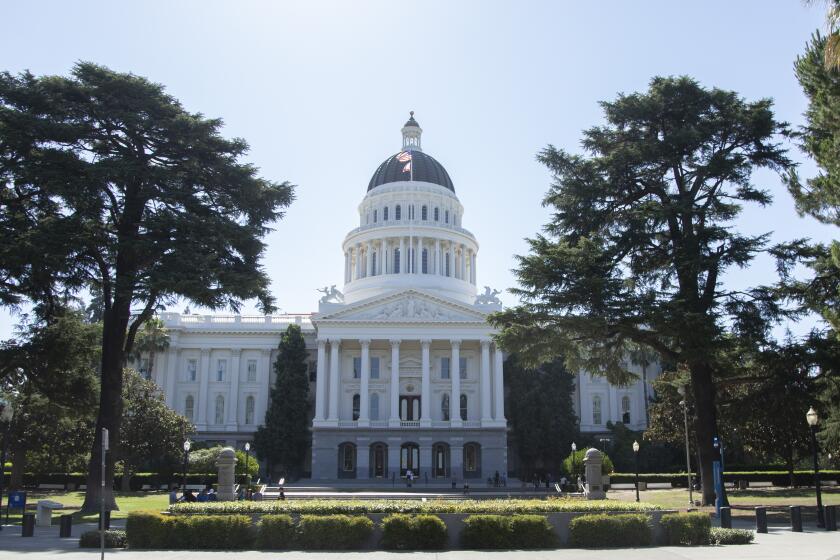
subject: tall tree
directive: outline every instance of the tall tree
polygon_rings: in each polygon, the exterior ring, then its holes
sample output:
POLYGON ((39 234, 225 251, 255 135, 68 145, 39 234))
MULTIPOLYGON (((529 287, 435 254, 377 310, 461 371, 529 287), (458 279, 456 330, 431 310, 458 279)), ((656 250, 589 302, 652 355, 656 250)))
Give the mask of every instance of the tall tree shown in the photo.
POLYGON ((307 353, 304 339, 299 325, 289 325, 281 336, 275 368, 276 379, 270 395, 270 400, 264 423, 257 430, 254 439, 257 457, 268 462, 270 470, 277 468, 291 477, 298 477, 310 443, 309 425, 311 420, 310 413, 308 368, 307 353))
POLYGON ((131 352, 128 357, 135 362, 143 371, 139 372, 149 379, 154 369, 154 365, 155 355, 166 350, 169 346, 169 336, 162 320, 156 317, 153 317, 146 321, 138 332, 131 352), (146 361, 145 365, 143 362, 144 358, 146 361))
POLYGON ((717 430, 713 376, 715 351, 727 320, 738 330, 763 331, 769 318, 781 311, 768 289, 725 290, 719 280, 730 266, 747 266, 756 253, 766 249, 767 235, 742 235, 732 226, 744 203, 770 204, 768 192, 749 183, 753 169, 764 167, 783 172, 792 165, 775 139, 786 127, 774 119, 769 99, 747 102, 733 92, 704 88, 691 78, 653 78, 647 92, 620 96, 615 101, 602 103, 607 123, 584 132, 583 146, 590 156, 573 155, 550 146, 538 156, 555 178, 543 203, 554 211, 544 233, 529 241, 530 254, 518 257, 519 306, 491 317, 500 328, 502 345, 536 363, 564 354, 571 370, 582 368, 620 383, 635 376, 625 366, 629 343, 648 347, 669 362, 686 364, 697 407, 695 430, 700 457, 704 502, 713 501, 712 464, 715 454, 712 442, 717 430))
MULTIPOLYGON (((136 75, 117 73, 92 63, 79 63, 68 77, 0 74, 0 227, 4 241, 0 261, 0 302, 12 306, 23 297, 49 305, 57 295, 86 287, 101 297, 103 312, 101 384, 97 423, 83 511, 98 509, 100 493, 100 429, 108 428, 113 450, 121 438, 123 368, 139 328, 160 307, 180 297, 213 309, 225 306, 238 310, 241 300, 257 298, 265 311, 272 308, 268 277, 259 263, 265 248, 261 238, 294 198, 292 185, 260 179, 254 166, 240 162, 248 147, 244 140, 221 137, 222 121, 187 111, 160 86, 136 75)), ((106 467, 105 499, 109 508, 116 509, 112 491, 113 459, 110 455, 106 467)))

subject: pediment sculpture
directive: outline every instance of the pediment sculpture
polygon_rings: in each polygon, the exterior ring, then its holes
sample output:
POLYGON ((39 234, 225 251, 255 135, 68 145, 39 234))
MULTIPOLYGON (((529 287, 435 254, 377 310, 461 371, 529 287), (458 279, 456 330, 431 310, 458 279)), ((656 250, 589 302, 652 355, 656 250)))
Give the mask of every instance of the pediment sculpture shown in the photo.
POLYGON ((502 292, 499 290, 492 289, 488 286, 484 286, 485 290, 483 294, 480 294, 476 297, 475 304, 480 305, 502 305, 502 303, 496 295, 502 292))

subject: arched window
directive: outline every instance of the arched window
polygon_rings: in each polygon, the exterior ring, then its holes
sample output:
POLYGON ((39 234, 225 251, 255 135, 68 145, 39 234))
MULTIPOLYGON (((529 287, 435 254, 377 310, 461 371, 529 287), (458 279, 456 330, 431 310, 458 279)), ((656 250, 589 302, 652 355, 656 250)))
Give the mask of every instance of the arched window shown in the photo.
POLYGON ((401 266, 400 259, 400 250, 397 248, 394 249, 393 272, 396 274, 401 272, 400 267, 401 266))
POLYGON ((400 476, 405 476, 408 470, 411 470, 415 475, 419 474, 419 470, 420 466, 419 461, 419 446, 414 443, 406 443, 401 446, 400 453, 400 476))
POLYGON ((421 219, 425 222, 428 218, 428 213, 427 206, 423 205, 421 209, 421 219))
POLYGON ((214 422, 217 426, 224 423, 224 410, 225 406, 224 397, 221 395, 217 395, 215 402, 215 409, 214 422))
POLYGON ((355 474, 356 452, 356 448, 354 444, 350 443, 343 443, 339 445, 339 476, 343 478, 351 477, 355 474))
POLYGON ((478 473, 480 469, 480 445, 476 443, 469 443, 464 445, 464 469, 465 473, 478 473))
POLYGON ((622 417, 622 422, 625 424, 630 424, 631 418, 631 405, 630 396, 623 396, 621 401, 622 417))
POLYGON ((377 211, 378 210, 374 209, 373 214, 373 222, 376 223, 377 223, 377 211))
POLYGON ((370 409, 369 414, 370 420, 379 420, 379 397, 378 393, 372 393, 370 396, 370 409))
POLYGON ((425 274, 428 274, 428 251, 425 247, 422 251, 422 257, 421 272, 425 274))
POLYGON ((399 221, 400 219, 401 221, 401 204, 400 206, 399 204, 395 206, 395 220, 399 221))
POLYGON ((188 395, 185 400, 184 415, 191 423, 194 418, 194 398, 192 395, 188 395))
POLYGON ((444 216, 445 214, 445 223, 448 224, 449 222, 449 212, 450 211, 446 210, 444 216))
POLYGON ((435 207, 437 208, 434 208, 434 221, 439 221, 439 208, 435 207))
POLYGON ((443 393, 441 401, 441 408, 442 418, 445 422, 450 420, 450 399, 448 393, 443 393))
POLYGON ((354 394, 352 398, 352 421, 358 421, 360 414, 360 394, 354 394))
POLYGON ((460 397, 460 414, 462 422, 467 420, 468 404, 467 397, 464 393, 460 397))
POLYGON ((254 425, 255 404, 255 400, 253 396, 247 396, 245 404, 245 425, 254 425))
POLYGON ((598 425, 602 424, 601 403, 601 397, 596 395, 592 399, 592 418, 593 424, 598 425))
POLYGON ((377 271, 377 252, 373 250, 372 254, 371 267, 371 276, 375 276, 377 274, 376 269, 377 271))
POLYGON ((383 221, 388 221, 389 217, 389 209, 387 206, 383 208, 383 221))

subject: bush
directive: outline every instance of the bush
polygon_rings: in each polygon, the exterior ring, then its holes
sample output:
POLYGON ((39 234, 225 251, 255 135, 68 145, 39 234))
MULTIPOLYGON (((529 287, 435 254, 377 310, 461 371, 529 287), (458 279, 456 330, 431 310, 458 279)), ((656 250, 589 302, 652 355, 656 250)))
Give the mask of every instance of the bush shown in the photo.
POLYGON ((146 549, 165 548, 170 538, 165 533, 169 528, 166 517, 160 514, 151 512, 130 512, 126 524, 126 530, 128 547, 138 549, 146 549))
MULTIPOLYGON (((127 545, 126 531, 120 530, 105 530, 105 548, 125 548, 127 545)), ((79 540, 79 544, 80 548, 100 548, 100 532, 97 530, 91 530, 82 534, 79 540)))
POLYGON ((667 543, 670 545, 684 545, 689 546, 708 545, 710 541, 711 520, 708 514, 700 512, 683 513, 667 514, 663 515, 660 522, 666 533, 667 543))
POLYGON ((750 530, 721 528, 717 527, 712 527, 710 533, 710 543, 714 545, 733 545, 750 544, 754 539, 755 533, 750 530))
POLYGON ((557 545, 558 541, 551 525, 545 517, 538 515, 514 515, 510 516, 490 515, 472 515, 465 519, 464 528, 461 533, 461 543, 464 548, 475 549, 522 549, 549 548, 557 545))
POLYGON ((447 527, 439 517, 432 515, 419 515, 393 514, 384 518, 382 522, 383 537, 382 542, 383 547, 387 549, 404 550, 440 550, 446 548, 448 541, 447 527))
POLYGON ((651 534, 650 517, 643 514, 626 514, 616 515, 599 514, 595 515, 585 515, 572 519, 569 526, 570 535, 569 544, 573 546, 587 548, 628 547, 647 546, 651 544, 651 534))
POLYGON ((513 548, 521 549, 536 548, 555 548, 558 544, 558 539, 551 524, 546 517, 539 515, 515 515, 510 518, 510 528, 513 548))
POLYGON ((330 550, 348 550, 362 548, 370 536, 373 530, 373 522, 368 518, 364 516, 332 515, 323 516, 303 515, 300 519, 297 542, 302 549, 330 550))
MULTIPOLYGON (((569 474, 572 479, 584 473, 584 459, 588 449, 582 449, 569 454, 563 461, 563 471, 569 474)), ((603 460, 602 465, 602 475, 609 475, 615 471, 614 466, 612 461, 606 453, 601 452, 603 460)))
POLYGON ((218 549, 239 550, 253 548, 255 539, 250 517, 242 515, 198 516, 165 516, 153 513, 133 512, 129 516, 126 527, 129 545, 133 548, 198 549, 218 549))
POLYGON ((287 549, 291 547, 295 538, 296 528, 290 515, 267 515, 262 517, 258 525, 257 538, 257 548, 264 550, 270 550, 287 549))

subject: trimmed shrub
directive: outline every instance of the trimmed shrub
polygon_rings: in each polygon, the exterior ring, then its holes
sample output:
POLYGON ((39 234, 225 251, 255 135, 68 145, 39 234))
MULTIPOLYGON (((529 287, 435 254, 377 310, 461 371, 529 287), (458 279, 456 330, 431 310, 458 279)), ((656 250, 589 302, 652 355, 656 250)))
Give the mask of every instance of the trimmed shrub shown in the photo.
POLYGON ((461 546, 468 549, 509 549, 512 545, 511 541, 509 517, 500 515, 471 515, 464 520, 464 526, 460 535, 461 546))
POLYGON ((551 524, 546 517, 539 515, 515 515, 510 518, 510 524, 511 542, 514 548, 520 549, 539 548, 555 548, 558 544, 558 539, 551 524))
POLYGON ((432 515, 416 515, 394 514, 384 518, 382 522, 383 537, 382 544, 384 548, 396 550, 440 550, 446 548, 448 541, 447 527, 439 517, 432 515))
POLYGON ((319 550, 349 550, 362 548, 370 536, 373 530, 373 522, 368 518, 364 516, 332 515, 323 516, 303 515, 300 519, 298 531, 297 542, 302 549, 319 550))
POLYGON ((570 536, 569 542, 570 546, 586 548, 631 547, 646 546, 651 544, 651 532, 650 517, 643 514, 621 514, 617 515, 598 514, 594 515, 584 515, 572 519, 569 526, 570 536))
POLYGON ((752 530, 722 528, 716 527, 712 527, 710 533, 710 542, 714 545, 736 545, 749 544, 754 541, 755 534, 752 530))
POLYGON ((169 529, 168 518, 160 514, 152 512, 130 512, 126 522, 126 531, 128 547, 138 549, 144 549, 165 548, 170 539, 166 533, 169 529))
POLYGON ((197 516, 165 516, 153 513, 134 512, 129 515, 126 530, 130 547, 135 548, 179 549, 216 549, 239 550, 254 548, 255 536, 250 517, 241 515, 197 516))
POLYGON ((293 520, 290 515, 266 515, 261 518, 258 524, 256 546, 262 550, 275 550, 291 548, 294 541, 296 530, 293 520))
POLYGON ((710 541, 711 520, 708 514, 700 512, 667 514, 663 515, 660 522, 665 531, 668 545, 674 545, 694 546, 701 545, 708 545, 710 541))
MULTIPOLYGON (((127 545, 126 531, 120 530, 105 530, 105 548, 125 548, 127 545)), ((79 544, 80 548, 100 548, 100 532, 97 530, 91 530, 82 534, 79 540, 79 544)))

